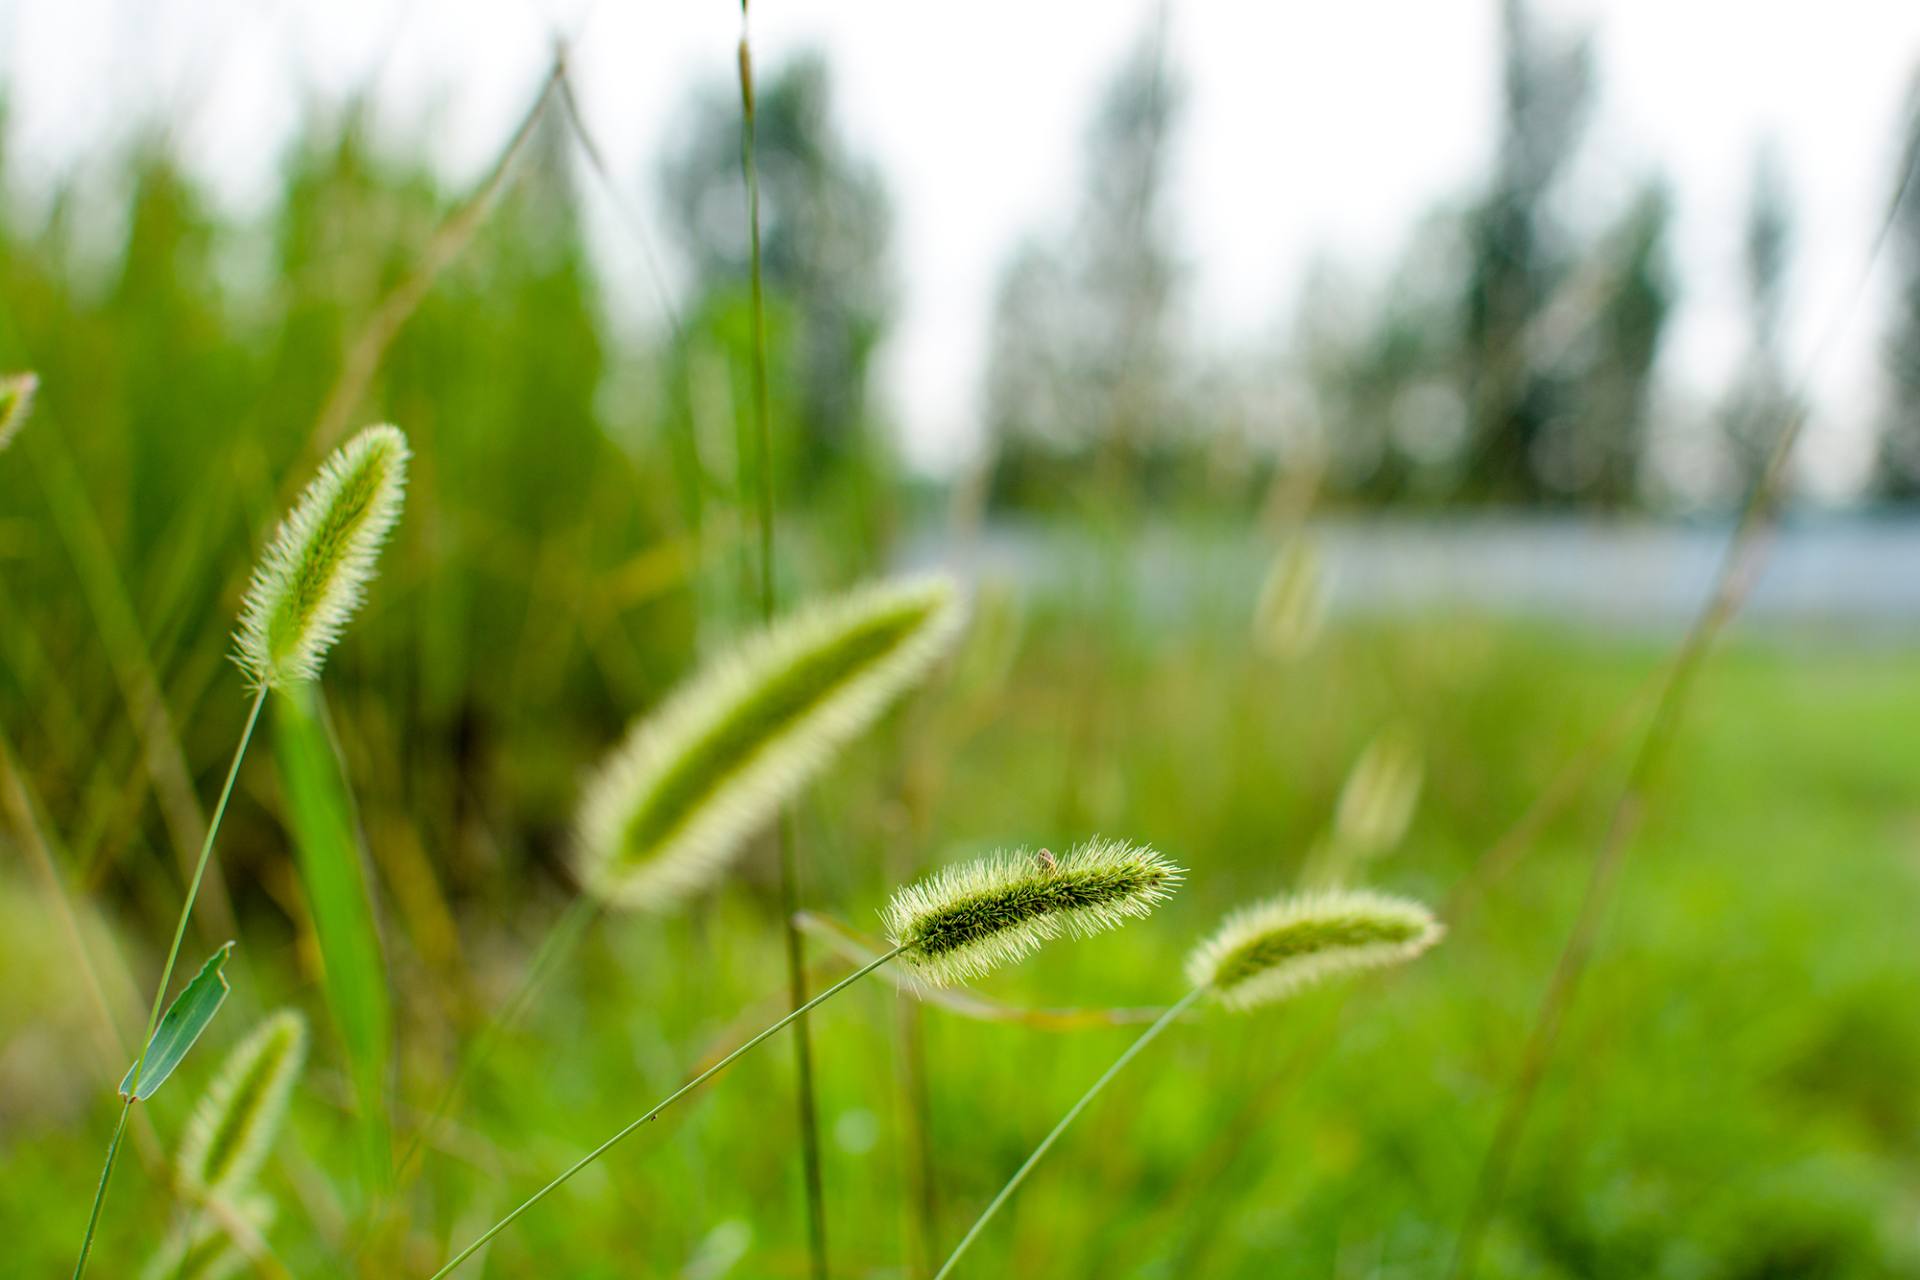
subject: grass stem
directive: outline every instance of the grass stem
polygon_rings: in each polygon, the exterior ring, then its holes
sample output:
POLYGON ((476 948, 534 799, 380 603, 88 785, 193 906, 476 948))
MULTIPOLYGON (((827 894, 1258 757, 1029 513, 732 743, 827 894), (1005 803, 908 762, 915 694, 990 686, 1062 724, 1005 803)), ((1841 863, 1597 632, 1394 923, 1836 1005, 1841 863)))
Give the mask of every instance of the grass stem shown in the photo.
POLYGON ((428 1280, 442 1280, 522 1215, 641 1127, 658 1117, 668 1107, 710 1079, 753 1048, 804 1016, 807 1012, 898 956, 902 948, 896 947, 853 972, 759 1032, 581 1158, 483 1233, 434 1273, 428 1280))
POLYGON ((1051 1147, 1079 1115, 1104 1089, 1122 1069, 1204 993, 1204 988, 1196 987, 1162 1014, 1130 1045, 1068 1111, 983 1211, 936 1274, 933 1280, 945 1280, 987 1224, 1010 1198, 1051 1147))
MULTIPOLYGON (((743 0, 738 66, 742 108, 741 159, 748 206, 755 412, 758 426, 758 515, 760 551, 760 606, 763 623, 773 620, 775 601, 774 471, 765 309, 759 180, 755 153, 756 123, 754 83, 747 27, 748 9, 743 0)), ((826 1280, 828 1269, 824 1192, 819 1145, 817 1110, 809 1027, 802 1018, 795 1023, 796 1104, 807 1207, 811 1264, 814 1280, 826 1280)), ((796 919, 800 906, 798 861, 789 814, 783 812, 776 825, 781 905, 790 1000, 797 1013, 808 1004, 803 945, 796 919)))
POLYGON ((137 1093, 151 1043, 160 1018, 184 936, 239 771, 264 706, 267 689, 261 688, 256 694, 205 835, 151 1008, 131 1077, 132 1081, 109 1147, 74 1273, 75 1280, 84 1274, 99 1217, 134 1097, 137 1093))

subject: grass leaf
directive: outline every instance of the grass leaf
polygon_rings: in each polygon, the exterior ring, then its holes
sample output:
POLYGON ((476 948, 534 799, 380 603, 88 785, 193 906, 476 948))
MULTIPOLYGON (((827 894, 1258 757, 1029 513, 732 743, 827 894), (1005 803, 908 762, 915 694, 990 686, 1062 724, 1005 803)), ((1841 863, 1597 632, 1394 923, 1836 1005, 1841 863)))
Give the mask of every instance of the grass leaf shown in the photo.
POLYGON ((119 1088, 120 1097, 137 1101, 150 1098, 174 1071, 222 1005, 230 989, 222 971, 236 943, 229 941, 218 948, 167 1009, 150 1040, 143 1065, 138 1061, 128 1070, 119 1088))
POLYGON ((354 806, 316 686, 309 684, 284 689, 276 695, 273 740, 285 812, 322 959, 329 1008, 347 1053, 358 1098, 369 1174, 383 1181, 389 1165, 385 1084, 392 1043, 391 1013, 386 971, 366 878, 354 806))

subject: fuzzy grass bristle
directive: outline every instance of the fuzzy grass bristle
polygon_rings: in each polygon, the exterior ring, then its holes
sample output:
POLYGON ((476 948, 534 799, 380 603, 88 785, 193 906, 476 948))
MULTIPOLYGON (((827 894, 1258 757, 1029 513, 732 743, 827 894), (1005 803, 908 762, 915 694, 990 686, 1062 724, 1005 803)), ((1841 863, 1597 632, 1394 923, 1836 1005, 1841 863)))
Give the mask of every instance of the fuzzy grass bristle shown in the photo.
POLYGON ((1439 941, 1445 929, 1424 905, 1407 898, 1369 891, 1332 889, 1281 897, 1237 911, 1191 953, 1187 967, 1188 979, 1228 1007, 1243 1010, 1284 999, 1302 988, 1337 975, 1391 965, 1413 959, 1439 941))
POLYGON ((317 678, 328 651, 362 600, 381 546, 400 514, 410 453, 404 435, 391 425, 367 427, 330 456, 276 532, 249 583, 236 638, 238 659, 256 688, 283 687, 317 678))
POLYGON ((284 1118, 294 1084, 304 1062, 307 1035, 304 1017, 285 1009, 267 1018, 229 1055, 195 1109, 181 1144, 177 1163, 181 1186, 196 1198, 233 1201, 254 1179, 284 1118))
POLYGON ((966 616, 962 595, 950 578, 936 576, 870 586, 782 619, 707 666, 654 713, 640 720, 588 785, 576 826, 575 857, 579 877, 589 892, 615 905, 663 911, 714 883, 745 842, 949 650, 966 616))
POLYGON ((1185 872, 1150 848, 1096 838, 1056 858, 1019 850, 945 868, 924 880, 897 891, 883 912, 887 933, 908 970, 933 985, 949 985, 1022 958, 1045 942, 1065 935, 1086 937, 1147 915, 1177 888, 1185 872))
POLYGON ((38 383, 37 376, 29 371, 0 377, 0 450, 7 448, 30 415, 38 383))

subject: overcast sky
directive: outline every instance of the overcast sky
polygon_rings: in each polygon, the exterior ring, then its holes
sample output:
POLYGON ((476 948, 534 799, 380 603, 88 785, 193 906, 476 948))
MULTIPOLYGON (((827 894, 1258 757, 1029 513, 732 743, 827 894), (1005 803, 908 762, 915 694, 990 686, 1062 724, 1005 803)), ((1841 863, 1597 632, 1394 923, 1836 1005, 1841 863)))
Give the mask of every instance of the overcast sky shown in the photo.
MULTIPOLYGON (((385 119, 422 135, 451 178, 472 175, 496 150, 530 97, 556 32, 569 36, 585 108, 635 206, 659 229, 650 187, 690 82, 731 72, 739 9, 723 0, 0 0, 0 70, 11 89, 15 175, 23 187, 83 162, 159 102, 182 112, 186 155, 237 211, 256 206, 270 191, 278 153, 307 100, 372 86, 385 119)), ((1364 272, 1384 267, 1423 210, 1469 190, 1488 160, 1497 91, 1497 0, 1347 0, 1337 5, 1173 0, 1170 48, 1189 85, 1175 184, 1183 250, 1195 269, 1192 317, 1197 340, 1238 351, 1276 342, 1305 265, 1328 253, 1364 272)), ((1897 118, 1920 53, 1920 5, 1894 0, 1540 0, 1548 21, 1593 33, 1601 94, 1580 194, 1602 213, 1655 168, 1670 176, 1676 199, 1675 255, 1684 291, 1662 372, 1677 398, 1711 396, 1741 347, 1740 230, 1755 143, 1777 138, 1797 203, 1799 232, 1789 305, 1794 351, 1801 362, 1850 300, 1893 178, 1897 118)), ((946 6, 887 0, 759 0, 753 13, 756 58, 764 68, 802 46, 823 49, 837 74, 839 123, 854 145, 880 164, 895 199, 903 313, 884 362, 885 391, 918 461, 962 456, 977 438, 978 376, 994 279, 1012 243, 1027 230, 1060 226, 1074 205, 1082 134, 1098 89, 1150 16, 1153 0, 975 0, 946 6)), ((1876 294, 1815 370, 1820 409, 1807 444, 1813 480, 1841 489, 1861 465, 1875 385, 1876 294)), ((609 235, 608 262, 622 278, 645 280, 638 252, 609 235)))

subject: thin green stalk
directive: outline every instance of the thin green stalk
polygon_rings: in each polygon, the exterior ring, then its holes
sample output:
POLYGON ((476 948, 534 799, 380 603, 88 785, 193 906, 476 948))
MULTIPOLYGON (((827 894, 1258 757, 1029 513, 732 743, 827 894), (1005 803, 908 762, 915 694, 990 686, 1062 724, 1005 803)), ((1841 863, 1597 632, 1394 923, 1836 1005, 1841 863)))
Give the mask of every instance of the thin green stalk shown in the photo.
POLYGON ((185 932, 242 762, 264 705, 267 690, 263 687, 256 694, 207 830, 181 912, 141 1041, 125 1103, 111 1142, 74 1273, 74 1280, 79 1280, 85 1270, 95 1230, 134 1095, 137 1093, 149 1050, 162 1011, 185 932))
POLYGON ((1204 988, 1197 987, 1168 1009, 1139 1036, 1069 1110, 984 1210, 936 1274, 933 1280, 945 1280, 977 1237, 1057 1140, 1078 1116, 1126 1065, 1204 993, 1204 988))
POLYGON ((132 1097, 124 1100, 93 1200, 80 1254, 73 1274, 75 1280, 79 1280, 83 1274, 117 1155, 132 1107, 132 1097))
POLYGON ((556 961, 574 947, 600 913, 601 903, 581 895, 561 916, 539 946, 518 989, 469 1043, 451 1080, 399 1159, 392 1176, 396 1190, 413 1159, 420 1153, 471 1077, 485 1061, 499 1037, 516 1023, 551 971, 556 961))
POLYGON ((675 1102, 701 1085, 759 1044, 800 1018, 813 1008, 895 958, 904 948, 896 947, 842 979, 766 1028, 732 1051, 577 1161, 483 1233, 434 1273, 428 1280, 440 1280, 451 1273, 518 1218, 641 1127, 654 1119, 675 1102))
MULTIPOLYGON (((759 185, 755 152, 756 117, 753 72, 747 30, 747 1, 742 0, 742 34, 737 52, 742 106, 742 167, 747 196, 750 239, 750 287, 753 331, 755 403, 759 442, 758 508, 760 551, 760 602, 763 621, 772 621, 775 601, 775 557, 772 435, 764 293, 759 185)), ((796 1105, 808 1215, 810 1252, 813 1280, 827 1280, 828 1268, 824 1192, 819 1145, 817 1110, 809 1026, 802 1018, 795 1025, 796 1105)), ((789 813, 782 813, 776 830, 783 925, 790 1000, 797 1013, 808 1004, 803 945, 795 917, 799 910, 798 863, 789 813)))

